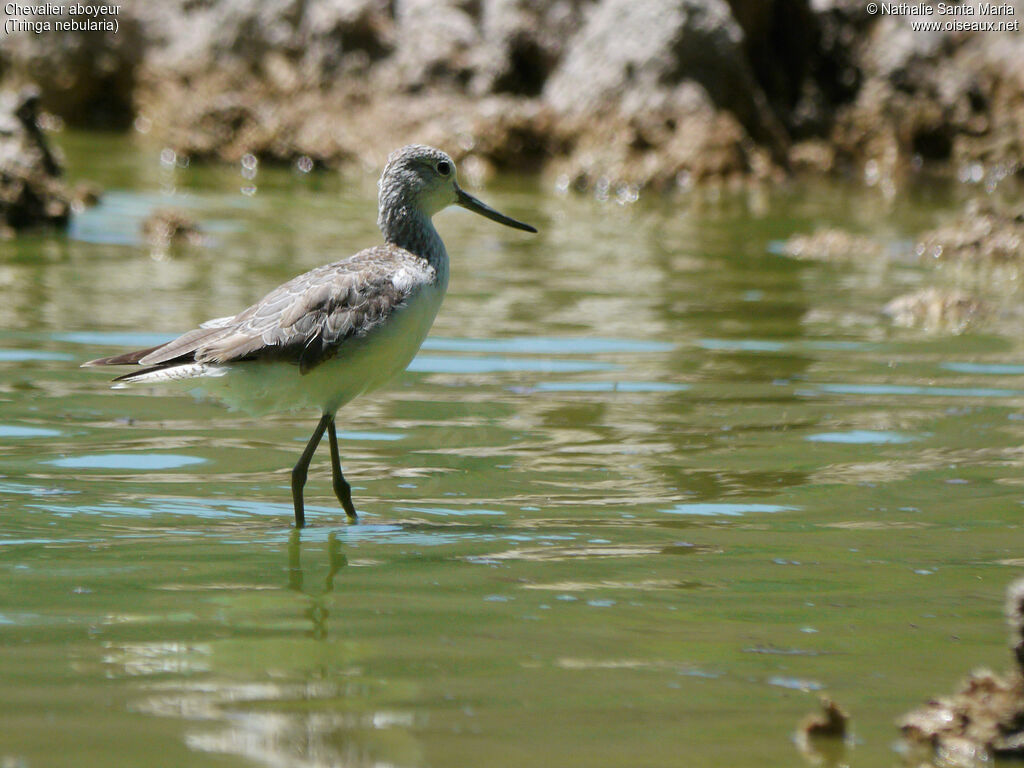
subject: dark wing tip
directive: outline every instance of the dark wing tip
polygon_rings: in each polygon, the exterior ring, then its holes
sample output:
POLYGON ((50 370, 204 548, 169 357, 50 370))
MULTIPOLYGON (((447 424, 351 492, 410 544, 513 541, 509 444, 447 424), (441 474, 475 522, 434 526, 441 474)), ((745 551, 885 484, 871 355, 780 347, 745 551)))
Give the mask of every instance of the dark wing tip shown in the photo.
POLYGON ((136 350, 118 355, 91 360, 81 364, 81 367, 95 367, 113 365, 131 365, 138 364, 142 358, 160 348, 161 344, 157 346, 141 350, 136 350))

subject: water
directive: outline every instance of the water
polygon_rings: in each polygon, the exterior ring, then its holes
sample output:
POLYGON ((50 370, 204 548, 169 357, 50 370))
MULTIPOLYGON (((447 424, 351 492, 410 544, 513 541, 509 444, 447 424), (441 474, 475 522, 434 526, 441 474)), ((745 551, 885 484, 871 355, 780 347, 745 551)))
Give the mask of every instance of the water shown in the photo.
POLYGON ((553 194, 539 183, 503 181, 479 192, 485 200, 542 230, 532 238, 458 211, 437 219, 453 257, 451 289, 431 337, 412 369, 389 390, 353 403, 339 415, 343 459, 363 521, 349 527, 331 492, 326 448, 315 459, 307 491, 309 530, 292 532, 288 474, 315 422, 315 414, 252 419, 207 402, 147 389, 110 390, 103 371, 80 370, 77 362, 134 346, 156 344, 205 319, 241 308, 292 275, 375 242, 374 180, 262 170, 252 182, 233 169, 161 166, 158 150, 115 137, 62 137, 75 176, 93 178, 111 189, 103 205, 79 218, 70 238, 37 235, 0 246, 0 574, 0 764, 24 766, 250 766, 765 766, 802 764, 791 735, 824 691, 852 713, 857 741, 846 761, 858 767, 895 764, 893 720, 982 664, 1005 666, 1002 590, 1020 571, 1024 348, 1012 325, 954 337, 888 327, 877 312, 887 299, 936 278, 915 263, 827 265, 792 261, 772 252, 777 239, 824 224, 851 226, 898 244, 954 207, 956 192, 936 187, 886 202, 870 191, 824 186, 624 206, 553 194), (154 205, 189 209, 208 232, 208 246, 154 256, 137 239, 138 222, 154 205))

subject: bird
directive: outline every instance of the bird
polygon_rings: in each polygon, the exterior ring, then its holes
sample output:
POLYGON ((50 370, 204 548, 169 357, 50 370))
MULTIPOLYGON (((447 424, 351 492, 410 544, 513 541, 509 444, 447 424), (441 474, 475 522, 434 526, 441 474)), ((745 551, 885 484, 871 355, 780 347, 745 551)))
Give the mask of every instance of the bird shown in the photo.
POLYGON ((164 344, 85 362, 82 367, 133 365, 140 368, 114 378, 117 387, 133 383, 188 382, 231 406, 254 414, 316 408, 322 414, 290 477, 296 529, 306 525, 303 492, 311 460, 326 431, 330 447, 333 490, 351 522, 358 519, 350 488, 341 468, 335 421, 338 410, 356 397, 380 387, 406 368, 427 336, 446 293, 449 277, 449 256, 432 220, 433 215, 454 204, 509 227, 536 234, 537 228, 500 213, 459 187, 455 163, 445 151, 414 143, 390 153, 378 183, 378 224, 385 242, 301 274, 266 294, 262 299, 234 315, 210 320, 164 344))

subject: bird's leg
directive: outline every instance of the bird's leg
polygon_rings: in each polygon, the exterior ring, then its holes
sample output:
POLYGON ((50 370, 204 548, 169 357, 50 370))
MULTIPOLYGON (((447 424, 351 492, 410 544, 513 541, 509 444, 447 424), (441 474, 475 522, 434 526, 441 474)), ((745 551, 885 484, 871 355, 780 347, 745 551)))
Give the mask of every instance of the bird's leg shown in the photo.
POLYGON ((327 428, 331 455, 333 484, 334 490, 346 513, 353 521, 357 519, 357 514, 352 501, 350 484, 344 478, 341 466, 334 417, 330 416, 327 423, 327 428))
POLYGON ((303 490, 306 481, 309 465, 326 428, 333 422, 333 417, 325 413, 318 423, 298 462, 292 470, 292 479, 291 483, 295 513, 296 528, 302 528, 305 524, 303 490))

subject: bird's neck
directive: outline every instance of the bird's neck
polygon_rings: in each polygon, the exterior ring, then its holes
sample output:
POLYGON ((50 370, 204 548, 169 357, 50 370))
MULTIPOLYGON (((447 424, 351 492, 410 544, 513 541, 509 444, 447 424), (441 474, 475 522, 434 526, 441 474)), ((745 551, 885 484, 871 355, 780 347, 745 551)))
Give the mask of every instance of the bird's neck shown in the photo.
POLYGON ((437 268, 447 257, 446 249, 429 216, 419 209, 409 205, 398 204, 383 207, 378 220, 378 224, 387 242, 400 247, 425 259, 437 268))

